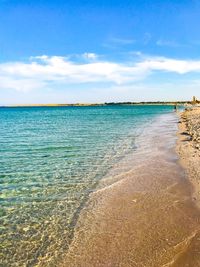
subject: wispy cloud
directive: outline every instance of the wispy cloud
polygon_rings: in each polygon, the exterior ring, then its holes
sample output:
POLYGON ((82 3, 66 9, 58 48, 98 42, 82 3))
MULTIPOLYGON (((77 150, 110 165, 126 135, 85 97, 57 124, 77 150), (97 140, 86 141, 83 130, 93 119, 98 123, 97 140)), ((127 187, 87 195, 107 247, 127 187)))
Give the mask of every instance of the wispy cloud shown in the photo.
POLYGON ((143 43, 146 45, 149 44, 150 40, 151 42, 152 36, 150 33, 146 32, 143 39, 143 43))
POLYGON ((184 45, 182 44, 181 44, 175 41, 172 41, 160 39, 158 41, 157 39, 156 45, 159 46, 175 47, 179 47, 184 45))
POLYGON ((153 73, 160 72, 172 72, 181 75, 192 72, 200 72, 200 60, 181 60, 162 57, 158 57, 152 56, 153 57, 139 55, 139 57, 132 62, 129 61, 122 63, 111 61, 100 60, 97 55, 90 53, 86 53, 82 55, 86 59, 82 62, 78 62, 70 60, 70 57, 48 56, 43 56, 33 57, 27 62, 8 62, 0 64, 0 90, 5 89, 12 89, 23 92, 36 89, 51 88, 61 85, 66 87, 72 84, 83 84, 87 83, 100 84, 123 85, 130 85, 136 82, 146 80, 144 79, 153 73))
POLYGON ((110 42, 121 45, 126 45, 135 43, 135 40, 133 39, 126 39, 113 37, 109 39, 110 42))
POLYGON ((110 37, 107 41, 103 43, 103 46, 109 48, 114 49, 120 47, 131 45, 133 45, 136 41, 133 39, 122 38, 116 37, 110 37))

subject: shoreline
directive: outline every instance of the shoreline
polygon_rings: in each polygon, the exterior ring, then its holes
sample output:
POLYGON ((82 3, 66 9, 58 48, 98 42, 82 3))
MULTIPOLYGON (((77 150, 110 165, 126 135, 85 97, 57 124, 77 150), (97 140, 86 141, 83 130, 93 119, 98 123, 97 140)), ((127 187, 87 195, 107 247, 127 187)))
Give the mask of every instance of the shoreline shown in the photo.
MULTIPOLYGON (((153 267, 183 266, 198 267, 198 253, 191 259, 190 254, 188 257, 188 251, 191 251, 190 246, 198 240, 198 234, 200 217, 200 213, 191 197, 192 191, 191 185, 185 176, 184 171, 178 163, 178 159, 175 153, 176 137, 177 132, 174 128, 174 116, 166 122, 156 125, 141 141, 141 150, 137 155, 137 161, 141 163, 122 175, 118 181, 91 194, 91 196, 86 206, 81 213, 75 229, 74 238, 69 249, 64 256, 64 260, 60 266, 69 267, 75 266, 84 267, 106 267, 110 266, 135 267, 142 267, 144 266, 153 267), (187 256, 189 260, 190 265, 184 265, 182 260, 187 256)), ((131 158, 128 161, 130 165, 131 158)))

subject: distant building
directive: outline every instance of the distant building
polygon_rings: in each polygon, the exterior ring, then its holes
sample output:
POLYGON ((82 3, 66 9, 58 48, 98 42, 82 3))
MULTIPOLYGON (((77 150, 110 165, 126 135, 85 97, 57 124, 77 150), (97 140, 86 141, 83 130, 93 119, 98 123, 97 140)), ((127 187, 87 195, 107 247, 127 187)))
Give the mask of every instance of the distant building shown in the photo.
POLYGON ((192 101, 194 104, 196 101, 196 97, 194 95, 192 101))
POLYGON ((192 103, 193 105, 198 104, 200 103, 200 101, 194 96, 193 95, 192 103))

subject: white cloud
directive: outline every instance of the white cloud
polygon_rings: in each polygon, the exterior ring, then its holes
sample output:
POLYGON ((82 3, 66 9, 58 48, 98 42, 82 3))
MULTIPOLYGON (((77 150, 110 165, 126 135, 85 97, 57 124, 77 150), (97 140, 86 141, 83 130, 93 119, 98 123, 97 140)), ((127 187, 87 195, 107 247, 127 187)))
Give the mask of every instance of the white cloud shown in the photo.
POLYGON ((55 87, 57 85, 68 86, 71 84, 77 84, 90 83, 118 85, 129 85, 133 84, 137 81, 142 81, 149 75, 154 72, 162 71, 165 72, 173 72, 179 74, 183 74, 191 72, 200 72, 200 60, 180 60, 161 57, 150 57, 139 55, 138 61, 121 63, 108 61, 101 61, 96 54, 90 53, 86 53, 82 55, 87 61, 81 62, 77 62, 70 60, 70 57, 48 56, 31 57, 29 62, 8 62, 0 64, 0 89, 12 89, 23 92, 38 89, 55 87))
POLYGON ((137 67, 141 69, 155 71, 161 71, 172 72, 180 74, 185 74, 191 72, 200 72, 200 60, 195 61, 193 60, 181 60, 173 59, 162 57, 150 57, 146 59, 144 59, 144 61, 137 63, 137 67))
POLYGON ((98 57, 98 55, 94 53, 84 53, 83 56, 83 58, 87 59, 96 60, 98 57))
POLYGON ((29 91, 34 89, 43 88, 45 87, 45 83, 42 81, 37 81, 36 79, 32 79, 20 78, 20 79, 13 77, 0 76, 0 90, 3 89, 13 89, 17 91, 25 92, 29 92, 29 91))

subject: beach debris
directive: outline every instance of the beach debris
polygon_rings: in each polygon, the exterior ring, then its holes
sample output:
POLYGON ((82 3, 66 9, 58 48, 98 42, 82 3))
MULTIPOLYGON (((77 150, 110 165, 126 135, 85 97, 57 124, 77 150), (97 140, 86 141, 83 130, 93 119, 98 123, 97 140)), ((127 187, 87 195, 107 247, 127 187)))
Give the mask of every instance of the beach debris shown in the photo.
POLYGON ((30 230, 30 226, 25 226, 23 229, 24 232, 26 232, 30 230))
POLYGON ((200 123, 199 108, 195 107, 197 108, 194 108, 190 111, 185 111, 182 116, 183 121, 186 123, 187 131, 191 139, 186 141, 193 141, 193 147, 199 150, 200 148, 200 123))
POLYGON ((200 144, 196 144, 195 148, 196 147, 198 149, 200 149, 200 144))

